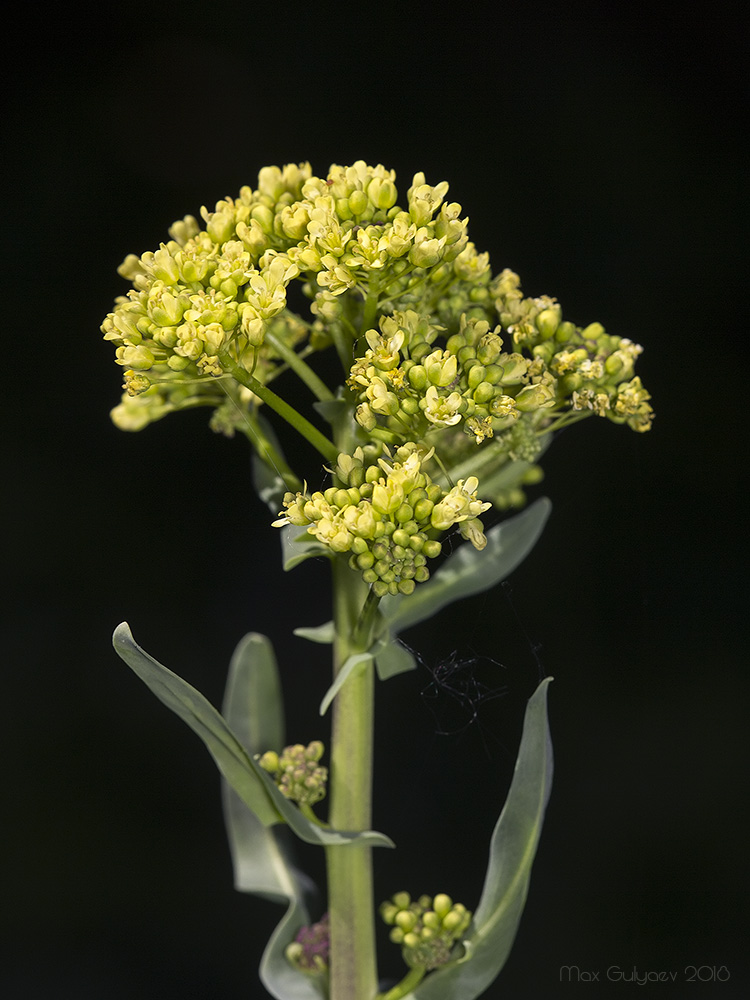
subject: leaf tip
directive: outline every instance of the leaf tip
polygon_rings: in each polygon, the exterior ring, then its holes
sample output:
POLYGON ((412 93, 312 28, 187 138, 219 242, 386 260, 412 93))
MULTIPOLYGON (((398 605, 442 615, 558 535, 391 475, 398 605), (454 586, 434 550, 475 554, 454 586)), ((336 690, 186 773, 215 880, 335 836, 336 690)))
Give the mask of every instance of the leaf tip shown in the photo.
POLYGON ((127 622, 122 622, 114 630, 112 638, 113 645, 116 649, 125 644, 133 644, 134 641, 131 630, 127 622))

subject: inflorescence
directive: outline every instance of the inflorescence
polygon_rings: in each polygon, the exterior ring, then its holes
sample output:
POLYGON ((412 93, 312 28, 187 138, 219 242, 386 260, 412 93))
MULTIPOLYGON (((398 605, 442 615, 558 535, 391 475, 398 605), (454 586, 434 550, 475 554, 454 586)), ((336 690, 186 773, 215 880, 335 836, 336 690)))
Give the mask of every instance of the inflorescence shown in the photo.
POLYGON ((301 805, 311 806, 322 800, 326 793, 327 768, 319 764, 324 752, 324 744, 319 741, 314 741, 306 746, 296 744, 285 747, 280 754, 274 751, 268 751, 259 758, 259 765, 274 777, 275 782, 285 797, 301 805))
POLYGON ((593 414, 642 432, 652 425, 650 398, 633 369, 642 347, 628 339, 607 334, 599 322, 580 327, 565 319, 555 298, 523 296, 518 275, 507 268, 493 277, 488 256, 470 243, 460 204, 446 201, 447 182, 431 186, 418 172, 400 205, 394 171, 359 161, 348 167, 333 165, 325 178, 314 177, 309 163, 262 168, 257 185, 202 211, 202 222, 189 215, 169 228, 169 239, 154 252, 128 256, 119 270, 133 284, 101 326, 124 371, 124 395, 111 414, 118 427, 135 431, 175 410, 199 406, 213 407, 212 427, 226 434, 258 426, 257 415, 268 385, 288 366, 300 371, 315 352, 334 345, 345 368, 339 395, 351 408, 350 448, 339 456, 331 487, 320 492, 289 491, 276 526, 299 525, 333 553, 344 553, 377 594, 407 594, 430 575, 425 562, 440 551, 439 535, 455 525, 478 548, 485 540, 479 515, 492 504, 499 509, 524 503, 523 487, 542 478, 537 460, 555 430, 593 414), (307 319, 289 309, 286 289, 297 278, 311 305, 307 319))
POLYGON ((392 926, 390 934, 391 941, 401 945, 404 960, 410 968, 423 968, 429 971, 444 965, 451 960, 454 949, 470 925, 472 914, 460 903, 454 904, 449 896, 441 893, 432 897, 425 895, 413 901, 407 892, 399 892, 380 906, 380 915, 386 924, 392 926))

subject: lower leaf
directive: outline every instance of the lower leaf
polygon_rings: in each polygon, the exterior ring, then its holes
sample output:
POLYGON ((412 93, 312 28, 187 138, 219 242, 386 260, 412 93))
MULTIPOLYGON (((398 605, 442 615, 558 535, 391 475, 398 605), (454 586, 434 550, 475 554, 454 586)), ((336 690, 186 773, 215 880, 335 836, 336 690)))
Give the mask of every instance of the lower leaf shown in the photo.
POLYGON ((527 895, 532 865, 551 788, 553 761, 547 714, 547 688, 552 678, 545 678, 538 687, 527 706, 521 743, 509 794, 491 838, 489 863, 481 898, 465 941, 465 954, 453 963, 430 973, 404 1000, 475 1000, 491 984, 505 964, 516 934, 527 895))

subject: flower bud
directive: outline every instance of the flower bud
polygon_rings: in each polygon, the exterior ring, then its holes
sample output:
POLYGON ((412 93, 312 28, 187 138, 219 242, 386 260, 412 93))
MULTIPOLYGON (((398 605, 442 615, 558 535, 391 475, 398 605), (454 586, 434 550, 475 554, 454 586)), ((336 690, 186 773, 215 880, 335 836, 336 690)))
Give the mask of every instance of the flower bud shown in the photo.
POLYGON ((516 397, 515 402, 516 408, 522 412, 530 412, 550 404, 554 401, 554 394, 552 390, 548 385, 540 384, 526 386, 516 397))
POLYGON ((536 327, 543 339, 548 339, 554 336, 562 318, 562 311, 559 305, 555 305, 541 311, 536 318, 536 327))
POLYGON ((148 370, 153 367, 155 360, 154 356, 150 350, 142 344, 136 347, 128 346, 117 348, 116 353, 116 359, 117 363, 125 367, 137 370, 148 370))

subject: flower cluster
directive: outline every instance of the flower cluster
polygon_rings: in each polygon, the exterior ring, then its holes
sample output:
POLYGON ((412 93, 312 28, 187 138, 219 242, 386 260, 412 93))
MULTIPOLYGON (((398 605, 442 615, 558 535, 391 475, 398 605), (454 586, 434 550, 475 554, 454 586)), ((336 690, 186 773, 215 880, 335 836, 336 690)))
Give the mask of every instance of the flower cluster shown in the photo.
POLYGON ((285 797, 302 805, 311 806, 323 799, 326 793, 327 768, 318 764, 324 752, 324 745, 319 741, 314 741, 306 746, 299 744, 291 745, 284 748, 281 754, 271 751, 264 753, 259 760, 261 767, 274 776, 277 785, 285 797))
POLYGON ((330 923, 328 914, 324 914, 320 921, 309 926, 303 926, 297 934, 294 941, 288 945, 285 951, 286 958, 299 970, 310 975, 319 975, 326 972, 329 963, 330 941, 330 923))
POLYGON ((380 318, 379 329, 366 331, 367 350, 353 365, 347 382, 359 401, 355 419, 370 433, 385 433, 391 442, 409 439, 434 440, 434 431, 458 426, 478 444, 509 431, 522 417, 529 427, 542 431, 562 413, 587 409, 640 431, 650 428, 651 411, 639 379, 633 377, 634 361, 642 349, 627 339, 609 336, 598 322, 582 329, 562 320, 561 308, 552 298, 522 299, 517 275, 505 270, 491 286, 498 325, 462 312, 456 332, 446 337, 447 330, 415 310, 397 310, 380 318))
POLYGON ((402 946, 403 957, 408 967, 432 970, 447 963, 456 944, 468 929, 472 915, 461 903, 455 904, 447 894, 438 894, 433 898, 425 895, 413 902, 407 892, 399 892, 380 906, 380 914, 385 923, 393 927, 390 937, 393 942, 402 946))
MULTIPOLYGON (((525 297, 517 274, 507 268, 493 277, 488 256, 470 243, 460 204, 447 201, 448 183, 428 184, 420 172, 400 199, 394 171, 357 161, 350 166, 332 165, 325 178, 313 175, 309 162, 261 169, 257 185, 202 211, 200 222, 190 215, 170 227, 168 240, 154 252, 128 256, 119 271, 133 283, 101 326, 125 372, 125 394, 111 416, 122 429, 137 430, 175 410, 207 405, 213 408, 212 428, 229 435, 239 426, 257 444, 259 402, 274 404, 267 385, 290 366, 323 401, 336 395, 306 363, 312 352, 334 345, 345 369, 343 397, 357 426, 335 442, 313 442, 328 460, 337 448, 386 444, 392 451, 420 442, 422 471, 437 489, 421 500, 439 503, 452 488, 465 500, 480 479, 482 495, 499 509, 524 503, 524 487, 542 478, 536 461, 555 430, 594 414, 642 433, 650 428, 653 416, 648 393, 633 369, 642 348, 630 340, 607 334, 599 322, 580 327, 564 319, 559 303, 549 296, 525 297), (295 278, 311 303, 307 318, 289 309, 286 290, 295 278)), ((379 512, 369 493, 354 495, 362 484, 345 481, 334 502, 325 490, 288 509, 289 523, 310 524, 310 533, 337 551, 349 552, 373 581, 406 592, 426 574, 421 534, 440 530, 431 520, 403 514, 408 531, 393 511, 379 512), (411 541, 386 542, 382 532, 406 531, 411 541), (414 555, 393 555, 404 548, 414 555)), ((284 416, 312 442, 316 429, 287 404, 284 416)), ((467 532, 475 514, 459 520, 467 532)), ((382 468, 367 472, 381 479, 382 468)))
POLYGON ((274 318, 283 317, 276 332, 294 345, 300 334, 299 320, 286 309, 286 288, 291 280, 300 275, 313 302, 312 311, 319 319, 312 330, 314 347, 330 343, 332 333, 325 325, 340 316, 350 323, 362 301, 351 302, 347 311, 337 300, 344 291, 367 288, 374 274, 389 283, 405 272, 420 272, 464 255, 461 268, 471 270, 472 257, 458 204, 442 204, 448 184, 428 185, 419 173, 407 193, 408 210, 398 207, 394 172, 359 161, 350 167, 332 166, 326 179, 312 176, 309 163, 261 169, 256 190, 244 186, 238 197, 220 200, 213 211, 201 209, 205 229, 190 215, 169 228, 170 239, 154 252, 128 256, 118 271, 134 285, 126 297, 121 297, 102 325, 105 338, 115 343, 117 363, 125 369, 125 395, 132 397, 157 387, 137 409, 124 400, 113 419, 126 429, 136 429, 183 405, 214 404, 216 390, 207 380, 225 373, 221 357, 227 355, 257 377, 256 366, 276 357, 265 336, 274 318), (175 371, 196 384, 187 397, 173 395, 175 371))
POLYGON ((583 328, 562 319, 562 310, 555 300, 547 297, 523 298, 518 275, 506 268, 494 281, 491 288, 497 313, 503 326, 512 337, 514 345, 530 354, 534 365, 548 373, 550 384, 554 386, 555 409, 589 410, 616 423, 627 423, 635 432, 649 431, 653 418, 653 412, 648 402, 650 397, 634 374, 634 364, 644 348, 628 339, 607 334, 602 325, 596 321, 583 328))
POLYGON ((462 533, 479 549, 487 543, 479 517, 491 504, 476 499, 478 480, 472 476, 447 490, 432 481, 422 467, 432 456, 432 450, 426 453, 413 441, 397 449, 390 461, 383 458, 368 465, 368 455, 360 447, 352 455, 340 454, 334 474, 343 485, 314 493, 286 493, 284 500, 284 510, 273 526, 282 527, 288 524, 306 527, 309 534, 338 553, 351 552, 350 564, 373 589, 376 596, 412 593, 416 583, 428 580, 427 559, 439 555, 442 545, 434 536, 458 523, 462 533))

